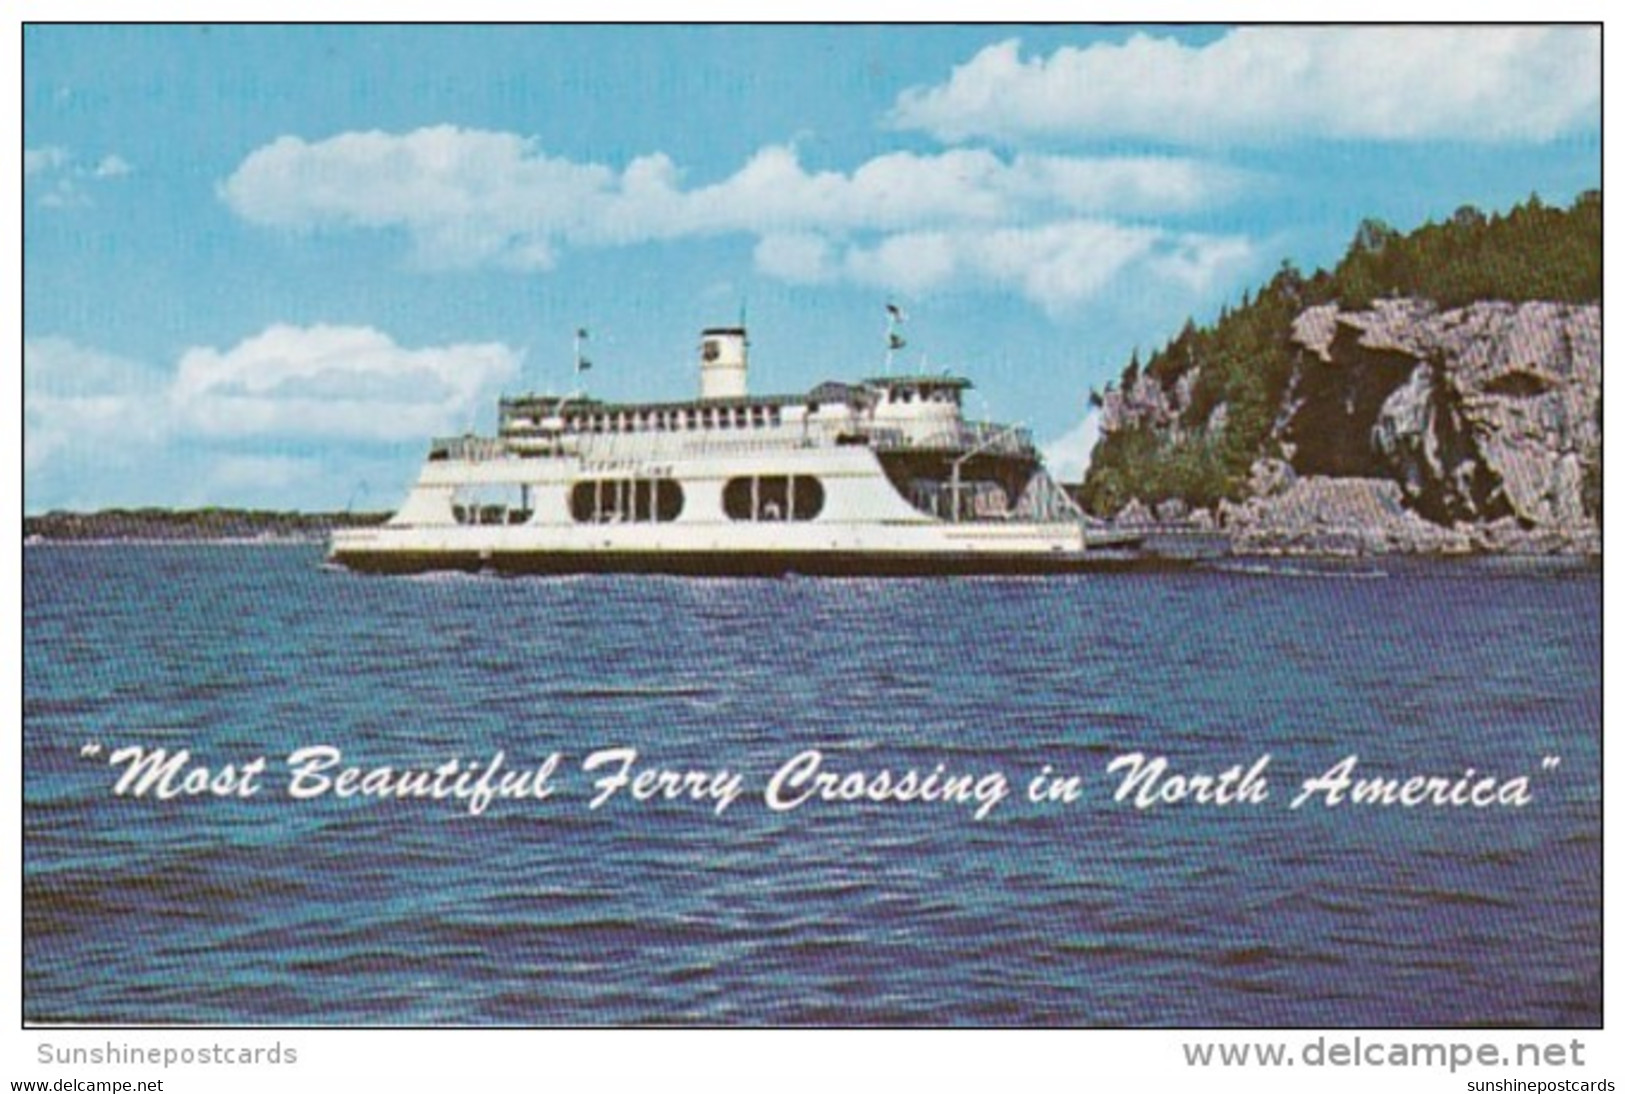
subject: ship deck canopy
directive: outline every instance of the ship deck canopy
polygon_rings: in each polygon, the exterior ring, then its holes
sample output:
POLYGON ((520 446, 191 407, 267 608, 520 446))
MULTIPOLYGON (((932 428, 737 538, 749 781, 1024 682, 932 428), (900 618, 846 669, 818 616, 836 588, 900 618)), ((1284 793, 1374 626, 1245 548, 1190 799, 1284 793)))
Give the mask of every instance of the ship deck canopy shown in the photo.
POLYGON ((889 388, 910 387, 921 391, 950 390, 964 390, 974 387, 973 382, 965 377, 944 373, 940 374, 892 375, 873 377, 864 380, 862 384, 875 388, 889 388))
POLYGON ((713 398, 627 402, 610 402, 582 395, 548 395, 528 394, 504 397, 500 401, 501 414, 556 414, 566 411, 617 414, 668 411, 699 407, 779 407, 842 402, 860 405, 868 400, 873 392, 910 390, 926 395, 938 391, 959 392, 974 386, 969 379, 946 374, 933 375, 896 375, 870 378, 857 383, 829 381, 818 384, 806 393, 732 396, 713 398))
POLYGON ((697 408, 732 407, 777 407, 801 405, 809 401, 809 394, 789 395, 754 395, 701 399, 625 402, 611 402, 588 397, 527 395, 504 397, 500 404, 501 412, 533 413, 539 411, 544 413, 583 412, 612 414, 629 413, 636 414, 697 408))

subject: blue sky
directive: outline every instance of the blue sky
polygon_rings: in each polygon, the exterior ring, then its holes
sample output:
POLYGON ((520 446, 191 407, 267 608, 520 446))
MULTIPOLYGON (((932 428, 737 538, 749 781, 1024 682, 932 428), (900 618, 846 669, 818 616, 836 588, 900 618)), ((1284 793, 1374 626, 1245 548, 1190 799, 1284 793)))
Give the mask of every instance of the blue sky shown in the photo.
POLYGON ((697 331, 749 315, 753 391, 790 391, 879 371, 888 301, 909 312, 904 367, 965 372, 978 382, 974 413, 1029 424, 1066 471, 1087 451, 1086 395, 1194 317, 1205 320, 1291 259, 1307 270, 1336 260, 1364 216, 1408 228, 1467 204, 1502 210, 1533 192, 1556 204, 1600 183, 1600 40, 1595 30, 1530 28, 974 27, 28 27, 24 33, 25 509, 129 505, 389 508, 405 494, 430 435, 492 426, 498 393, 571 387, 571 334, 591 329, 591 393, 608 398, 686 398, 694 391, 697 331))

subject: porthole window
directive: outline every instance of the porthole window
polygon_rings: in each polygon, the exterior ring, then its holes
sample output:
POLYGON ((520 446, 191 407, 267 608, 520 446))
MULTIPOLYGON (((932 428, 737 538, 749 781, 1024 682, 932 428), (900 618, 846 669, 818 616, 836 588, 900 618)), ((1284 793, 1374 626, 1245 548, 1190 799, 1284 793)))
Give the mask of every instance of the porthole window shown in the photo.
POLYGON ((757 481, 757 520, 774 522, 788 520, 790 512, 790 478, 786 476, 760 476, 757 481))
POLYGON ((678 481, 670 479, 655 480, 655 497, 654 518, 656 522, 665 523, 677 520, 683 511, 684 503, 684 493, 678 481))
POLYGON ((820 480, 811 476, 745 476, 728 480, 723 489, 723 505, 725 513, 731 520, 763 522, 793 521, 812 521, 821 514, 825 503, 825 493, 820 480))
POLYGON ((669 479, 592 479, 579 481, 571 489, 570 508, 572 518, 579 523, 664 523, 677 520, 683 511, 684 493, 679 482, 669 479))
POLYGON ((731 520, 746 521, 754 519, 753 489, 754 479, 749 477, 730 479, 725 485, 723 492, 723 505, 725 513, 731 520))
POLYGON ((823 487, 819 479, 809 476, 794 476, 793 481, 794 490, 791 518, 797 521, 810 521, 816 519, 822 512, 825 500, 823 487))

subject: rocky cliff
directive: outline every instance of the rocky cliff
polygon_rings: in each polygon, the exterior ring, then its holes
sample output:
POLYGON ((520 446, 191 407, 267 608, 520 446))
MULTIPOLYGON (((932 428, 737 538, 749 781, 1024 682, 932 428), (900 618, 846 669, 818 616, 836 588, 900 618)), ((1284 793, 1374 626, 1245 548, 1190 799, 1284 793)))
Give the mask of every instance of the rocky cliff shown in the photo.
MULTIPOLYGON (((1601 314, 1597 304, 1480 302, 1448 310, 1414 299, 1388 299, 1355 311, 1328 304, 1305 308, 1292 321, 1283 359, 1291 362, 1283 383, 1268 393, 1274 418, 1243 482, 1231 480, 1210 515, 1242 551, 1490 551, 1576 552, 1600 550, 1601 384, 1601 314)), ((1231 406, 1200 404, 1203 364, 1171 376, 1132 375, 1102 399, 1102 432, 1150 436, 1156 452, 1204 451, 1223 444, 1231 406)), ((1170 498, 1137 498, 1153 509, 1170 498)))

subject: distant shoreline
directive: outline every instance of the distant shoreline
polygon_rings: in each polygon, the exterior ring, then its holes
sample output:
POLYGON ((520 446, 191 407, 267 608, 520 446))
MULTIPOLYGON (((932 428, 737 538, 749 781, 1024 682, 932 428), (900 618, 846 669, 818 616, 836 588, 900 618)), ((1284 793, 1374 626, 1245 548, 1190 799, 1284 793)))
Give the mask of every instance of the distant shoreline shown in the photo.
POLYGON ((274 547, 318 546, 326 542, 326 537, 317 533, 283 536, 195 538, 170 537, 128 538, 49 538, 37 535, 25 538, 24 548, 44 548, 161 547, 274 547))
POLYGON ((375 526, 389 518, 388 512, 301 512, 220 508, 174 509, 144 508, 102 510, 88 513, 55 511, 23 518, 24 544, 167 544, 192 543, 245 544, 312 543, 323 541, 335 529, 375 526))
MULTIPOLYGON (((63 545, 192 545, 287 546, 325 543, 334 530, 381 525, 390 518, 388 512, 310 512, 209 508, 178 510, 145 508, 104 510, 86 513, 58 511, 24 517, 24 544, 30 546, 63 545)), ((1390 545, 1385 549, 1372 548, 1359 527, 1278 530, 1279 535, 1250 538, 1234 529, 1192 527, 1176 524, 1145 525, 1153 554, 1187 562, 1195 558, 1323 559, 1379 558, 1391 555, 1419 557, 1562 557, 1601 558, 1600 537, 1588 544, 1528 535, 1495 545, 1480 543, 1466 550, 1429 550, 1390 545)))

